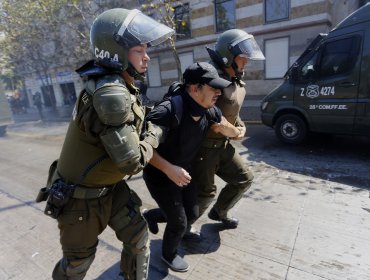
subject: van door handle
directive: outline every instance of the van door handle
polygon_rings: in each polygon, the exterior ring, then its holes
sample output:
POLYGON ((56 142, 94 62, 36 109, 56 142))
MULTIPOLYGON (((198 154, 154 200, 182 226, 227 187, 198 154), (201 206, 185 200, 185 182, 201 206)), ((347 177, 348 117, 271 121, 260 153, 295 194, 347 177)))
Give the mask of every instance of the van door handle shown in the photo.
POLYGON ((344 87, 352 87, 357 85, 355 83, 347 82, 343 82, 339 84, 341 85, 339 86, 344 87))

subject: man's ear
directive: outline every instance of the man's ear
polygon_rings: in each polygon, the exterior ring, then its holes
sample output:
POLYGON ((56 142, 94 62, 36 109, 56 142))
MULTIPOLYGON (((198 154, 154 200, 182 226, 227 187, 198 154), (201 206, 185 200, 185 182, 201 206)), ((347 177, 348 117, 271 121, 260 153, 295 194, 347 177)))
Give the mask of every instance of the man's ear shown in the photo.
POLYGON ((191 84, 190 87, 190 92, 193 94, 197 94, 198 92, 198 85, 196 84, 191 84))

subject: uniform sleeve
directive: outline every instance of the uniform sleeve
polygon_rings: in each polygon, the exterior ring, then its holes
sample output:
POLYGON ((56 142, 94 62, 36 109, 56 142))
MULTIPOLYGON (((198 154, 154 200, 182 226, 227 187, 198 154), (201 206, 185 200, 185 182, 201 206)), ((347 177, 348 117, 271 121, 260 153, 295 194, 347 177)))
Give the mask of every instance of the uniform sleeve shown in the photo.
POLYGON ((153 153, 153 148, 149 143, 139 140, 139 135, 134 123, 134 113, 132 112, 131 95, 127 88, 123 84, 111 82, 103 83, 103 84, 94 91, 93 96, 93 106, 99 120, 105 127, 100 134, 100 140, 109 156, 123 174, 135 174, 142 170, 152 157, 153 153))
POLYGON ((124 123, 128 122, 133 121, 133 115, 131 111, 131 102, 130 93, 127 88, 123 85, 118 83, 107 83, 97 89, 96 89, 93 95, 93 105, 96 112, 101 122, 106 125, 114 126, 118 126, 124 123))

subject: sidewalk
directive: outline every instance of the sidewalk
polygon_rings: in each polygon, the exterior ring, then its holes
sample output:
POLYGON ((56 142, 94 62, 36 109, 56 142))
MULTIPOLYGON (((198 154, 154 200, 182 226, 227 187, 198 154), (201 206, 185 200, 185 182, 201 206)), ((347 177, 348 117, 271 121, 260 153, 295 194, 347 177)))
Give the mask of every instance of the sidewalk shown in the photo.
MULTIPOLYGON (((249 95, 245 101, 241 109, 240 114, 242 120, 251 123, 260 123, 261 121, 260 117, 261 113, 260 108, 260 104, 263 96, 259 95, 249 95)), ((57 107, 55 111, 51 108, 43 108, 44 121, 47 122, 69 121, 71 117, 74 106, 66 105, 65 106, 57 107)), ((27 113, 13 114, 12 116, 15 123, 18 123, 32 121, 36 121, 41 119, 39 113, 35 107, 27 108, 27 113)), ((153 102, 149 103, 153 105, 153 102)))
MULTIPOLYGON (((55 109, 43 107, 43 108, 42 112, 44 117, 43 121, 46 122, 58 122, 63 121, 65 122, 70 120, 72 115, 73 108, 74 107, 70 105, 66 105, 64 106, 60 106, 55 109)), ((20 123, 24 122, 41 120, 40 114, 39 113, 35 107, 31 107, 27 108, 26 113, 12 114, 12 117, 15 123, 20 123)))
MULTIPOLYGON (((225 230, 216 222, 209 220, 205 214, 195 225, 204 234, 204 239, 200 244, 182 243, 180 251, 192 268, 186 273, 175 273, 167 269, 160 259, 161 239, 163 235, 164 225, 160 225, 160 232, 156 235, 150 235, 151 258, 149 276, 149 280, 170 279, 212 280, 221 279, 239 280, 274 279, 305 280, 341 280, 345 279, 362 280, 370 280, 370 222, 369 191, 334 182, 280 170, 264 163, 248 162, 255 175, 254 183, 250 192, 245 195, 231 212, 240 219, 239 228, 232 230, 225 230)), ((26 202, 0 191, 0 221, 1 225, 0 254, 0 280, 49 279, 52 268, 61 255, 56 222, 42 213, 45 203, 35 204, 32 199, 26 202)), ((111 229, 107 229, 101 236, 96 257, 85 279, 117 279, 121 246, 111 229)), ((155 203, 151 198, 140 175, 131 178, 128 183, 141 197, 145 208, 155 207, 155 203)), ((244 147, 239 145, 239 152, 248 158, 248 150, 244 147)), ((2 182, 6 173, 2 170, 2 182)), ((223 183, 218 179, 217 183, 220 187, 223 183)), ((33 176, 44 176, 44 174, 33 174, 33 176)), ((45 154, 49 150, 45 145, 45 154)), ((61 125, 60 131, 66 128, 61 125)))

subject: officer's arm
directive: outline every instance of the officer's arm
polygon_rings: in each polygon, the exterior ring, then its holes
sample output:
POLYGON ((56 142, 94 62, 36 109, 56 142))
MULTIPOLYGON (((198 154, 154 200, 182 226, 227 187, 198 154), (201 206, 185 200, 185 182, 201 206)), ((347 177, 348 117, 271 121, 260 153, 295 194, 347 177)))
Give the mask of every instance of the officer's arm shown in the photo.
POLYGON ((177 185, 181 187, 185 186, 190 183, 191 179, 190 175, 186 170, 179 166, 173 164, 169 162, 165 159, 155 150, 153 152, 153 156, 150 161, 150 164, 160 170, 167 175, 167 177, 177 185))
POLYGON ((122 173, 127 174, 135 174, 142 170, 144 166, 148 163, 153 154, 153 147, 147 142, 143 141, 139 141, 139 136, 133 124, 134 117, 131 111, 131 100, 129 91, 123 85, 111 83, 113 84, 106 84, 95 91, 93 95, 93 105, 101 122, 106 125, 106 129, 100 134, 100 138, 106 151, 112 160, 119 168, 122 173))
POLYGON ((235 123, 235 126, 239 131, 240 132, 238 136, 232 139, 237 140, 238 140, 242 139, 245 135, 246 131, 246 127, 244 122, 241 120, 240 116, 238 116, 235 123))
POLYGON ((210 129, 215 132, 231 138, 233 138, 237 137, 240 133, 239 129, 233 125, 229 122, 227 120, 223 115, 219 123, 214 123, 211 127, 210 129))
POLYGON ((235 122, 235 126, 238 127, 245 127, 245 124, 240 117, 241 116, 237 116, 237 118, 235 122))

